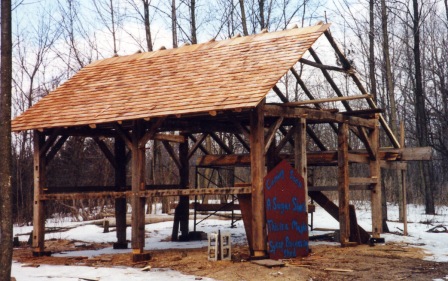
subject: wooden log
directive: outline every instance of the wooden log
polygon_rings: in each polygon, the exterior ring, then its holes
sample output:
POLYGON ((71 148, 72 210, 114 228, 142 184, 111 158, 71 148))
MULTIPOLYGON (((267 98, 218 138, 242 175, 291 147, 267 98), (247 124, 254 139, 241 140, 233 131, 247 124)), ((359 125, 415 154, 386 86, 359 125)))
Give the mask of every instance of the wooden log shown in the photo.
POLYGON ((274 91, 283 103, 286 103, 290 101, 287 98, 276 85, 273 88, 274 91))
POLYGON ((195 142, 188 153, 188 157, 189 159, 193 156, 197 149, 201 146, 203 142, 206 138, 208 135, 207 133, 203 133, 195 142))
POLYGON ((266 225, 265 220, 264 189, 263 179, 265 175, 265 160, 264 153, 265 155, 264 134, 264 116, 263 112, 264 106, 264 100, 251 112, 250 121, 250 140, 251 154, 250 152, 251 168, 252 196, 252 221, 251 225, 252 229, 252 241, 253 255, 256 257, 262 257, 266 255, 267 245, 266 225))
POLYGON ((165 141, 171 142, 182 143, 186 141, 186 137, 185 136, 170 134, 157 133, 159 134, 155 134, 153 138, 156 140, 165 141))
POLYGON ((351 72, 353 70, 347 69, 349 70, 335 66, 325 65, 318 63, 302 58, 298 61, 300 62, 307 65, 321 69, 336 71, 340 72, 347 73, 351 72))
POLYGON ((282 123, 284 118, 283 117, 279 117, 269 128, 267 134, 266 132, 265 141, 265 153, 267 152, 270 146, 273 141, 278 130, 282 123))
POLYGON ((55 143, 47 154, 47 155, 45 159, 45 164, 48 165, 57 153, 62 147, 65 142, 68 138, 68 136, 64 135, 65 136, 61 136, 56 143, 55 143))
POLYGON ((45 142, 45 136, 41 133, 35 129, 33 138, 34 150, 34 165, 34 188, 33 195, 34 193, 33 216, 33 230, 32 243, 33 253, 39 254, 44 252, 45 219, 45 213, 44 206, 45 202, 41 201, 40 197, 43 193, 44 188, 46 183, 46 170, 44 154, 40 153, 41 149, 45 142))
POLYGON ((340 234, 340 240, 341 244, 349 243, 350 231, 349 201, 349 173, 348 150, 348 125, 344 123, 339 124, 338 141, 338 192, 339 212, 340 234))

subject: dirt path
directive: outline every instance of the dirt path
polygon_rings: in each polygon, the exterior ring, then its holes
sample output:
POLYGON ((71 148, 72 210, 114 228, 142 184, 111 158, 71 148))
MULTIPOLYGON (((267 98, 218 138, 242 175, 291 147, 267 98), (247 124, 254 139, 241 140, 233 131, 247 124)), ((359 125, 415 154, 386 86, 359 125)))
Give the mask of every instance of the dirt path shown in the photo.
MULTIPOLYGON (((99 266, 109 267, 116 266, 143 267, 149 265, 153 268, 169 268, 188 274, 228 281, 291 280, 430 280, 438 278, 448 278, 448 263, 439 263, 421 260, 424 255, 420 249, 392 243, 370 247, 366 245, 347 248, 329 245, 313 245, 310 257, 285 260, 285 267, 267 268, 247 261, 249 257, 246 247, 237 246, 232 249, 232 261, 224 261, 212 262, 207 260, 205 248, 197 249, 151 251, 152 261, 132 264, 130 254, 103 255, 95 258, 79 257, 46 257, 36 258, 32 257, 30 248, 24 247, 14 250, 14 260, 32 266, 43 264, 99 266), (327 271, 328 268, 345 271, 327 271)), ((85 244, 64 240, 54 240, 45 242, 48 249, 56 252, 77 250, 98 249, 112 246, 109 244, 85 244)))

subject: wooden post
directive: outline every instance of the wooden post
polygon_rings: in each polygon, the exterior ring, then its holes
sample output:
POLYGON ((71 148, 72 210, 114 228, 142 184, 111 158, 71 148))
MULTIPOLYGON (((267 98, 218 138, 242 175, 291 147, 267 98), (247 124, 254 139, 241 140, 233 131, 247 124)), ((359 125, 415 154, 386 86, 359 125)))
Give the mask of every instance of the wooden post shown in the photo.
MULTIPOLYGON (((179 159, 181 166, 179 170, 180 180, 180 187, 187 190, 189 183, 189 160, 188 155, 189 149, 188 140, 183 143, 179 143, 179 159)), ((180 226, 181 236, 181 240, 188 240, 189 226, 189 196, 180 196, 179 201, 178 210, 176 209, 179 213, 180 226)))
POLYGON ((144 191, 146 186, 144 174, 145 168, 145 147, 139 148, 139 142, 144 133, 141 121, 135 121, 135 123, 132 132, 132 157, 131 162, 132 184, 132 223, 131 221, 132 229, 132 253, 138 255, 143 253, 145 237, 145 215, 144 211, 145 203, 145 198, 138 195, 139 191, 144 191))
POLYGON ((267 239, 265 217, 264 190, 263 179, 265 175, 265 158, 264 154, 265 150, 264 137, 264 114, 263 112, 264 104, 263 100, 256 108, 252 110, 250 117, 250 147, 251 169, 252 193, 252 241, 253 257, 262 257, 266 256, 267 244, 267 239))
MULTIPOLYGON (((406 170, 401 169, 401 179, 402 189, 401 193, 402 203, 402 209, 403 231, 403 235, 407 236, 408 235, 407 222, 407 210, 406 183, 406 170)), ((401 148, 405 148, 405 130, 404 123, 403 120, 400 124, 400 142, 401 148)))
POLYGON ((306 118, 301 118, 295 121, 295 127, 296 127, 294 135, 294 159, 295 167, 298 172, 304 179, 305 199, 307 211, 308 211, 308 179, 307 160, 306 133, 307 135, 306 126, 306 118))
POLYGON ((338 129, 338 190, 339 194, 338 198, 339 204, 339 212, 340 234, 340 239, 341 245, 345 245, 349 242, 350 234, 350 220, 349 197, 349 176, 348 153, 348 124, 344 123, 340 123, 338 129))
MULTIPOLYGON (((127 249, 128 247, 126 237, 126 226, 127 228, 126 217, 127 209, 126 202, 126 198, 115 198, 115 208, 116 228, 117 242, 113 246, 114 249, 127 249)), ((116 137, 115 140, 114 147, 116 167, 115 168, 115 183, 116 191, 122 191, 126 186, 126 158, 125 143, 120 137, 116 137)))
POLYGON ((382 231, 382 224, 381 189, 381 171, 380 167, 379 146, 379 131, 378 114, 377 119, 376 126, 370 132, 369 137, 372 149, 374 153, 374 159, 370 159, 370 175, 372 179, 376 179, 376 183, 372 184, 371 199, 372 221, 372 236, 375 238, 379 238, 382 231))
POLYGON ((44 206, 45 202, 40 200, 40 196, 43 192, 46 182, 46 178, 45 155, 41 155, 40 151, 42 147, 45 142, 45 136, 41 133, 35 129, 33 138, 34 146, 34 193, 33 216, 33 233, 32 240, 33 256, 40 256, 44 254, 45 217, 45 213, 44 206))

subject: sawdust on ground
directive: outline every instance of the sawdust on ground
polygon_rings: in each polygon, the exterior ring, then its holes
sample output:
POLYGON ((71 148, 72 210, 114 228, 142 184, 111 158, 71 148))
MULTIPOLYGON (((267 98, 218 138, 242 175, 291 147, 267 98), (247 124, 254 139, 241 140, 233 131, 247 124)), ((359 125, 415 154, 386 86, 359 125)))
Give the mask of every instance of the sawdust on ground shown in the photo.
MULTIPOLYGON (((153 258, 149 261, 136 263, 131 262, 131 254, 117 254, 97 256, 93 258, 83 257, 33 257, 30 248, 25 245, 14 250, 14 260, 22 263, 26 266, 37 266, 41 264, 64 265, 79 265, 99 267, 126 266, 140 268, 149 266, 153 268, 168 268, 182 272, 182 273, 228 281, 275 280, 281 281, 286 280, 430 280, 448 276, 448 263, 440 263, 422 260, 424 254, 422 250, 405 244, 388 243, 383 245, 377 245, 372 247, 365 245, 344 248, 337 246, 325 244, 311 246, 312 253, 308 257, 284 260, 285 266, 269 268, 255 264, 249 261, 249 253, 247 247, 239 246, 232 247, 232 261, 207 261, 207 248, 178 250, 155 250, 150 252, 153 258)), ((54 252, 65 252, 78 250, 99 249, 112 246, 106 243, 98 244, 64 240, 51 240, 46 242, 46 250, 54 252)))

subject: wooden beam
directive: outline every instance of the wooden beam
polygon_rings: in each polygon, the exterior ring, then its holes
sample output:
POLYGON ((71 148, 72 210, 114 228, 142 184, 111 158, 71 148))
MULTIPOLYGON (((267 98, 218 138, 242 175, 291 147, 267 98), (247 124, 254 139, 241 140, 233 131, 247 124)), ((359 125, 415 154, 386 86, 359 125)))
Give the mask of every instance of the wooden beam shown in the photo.
POLYGON ((234 134, 234 135, 245 149, 249 152, 250 152, 250 147, 248 143, 243 139, 243 137, 238 134, 234 134))
POLYGON ((131 230, 131 235, 132 253, 137 255, 142 254, 145 243, 145 199, 139 196, 138 193, 144 191, 146 186, 145 179, 145 147, 139 147, 140 141, 144 133, 143 123, 139 120, 135 122, 132 132, 132 143, 131 176, 132 174, 131 182, 132 186, 131 187, 133 194, 131 198, 132 209, 131 230))
POLYGON ((289 129, 290 130, 286 132, 286 128, 282 127, 279 128, 281 132, 284 136, 280 141, 277 146, 275 152, 277 154, 279 154, 288 141, 289 142, 293 145, 294 145, 294 140, 293 142, 292 138, 295 132, 296 128, 297 127, 293 126, 289 129))
POLYGON ((172 142, 179 143, 183 143, 187 140, 186 139, 185 137, 180 135, 168 134, 159 133, 154 135, 154 139, 156 140, 172 142))
POLYGON ((97 137, 93 137, 93 139, 103 153, 106 158, 112 166, 114 168, 118 167, 117 166, 116 160, 115 157, 109 149, 105 142, 101 140, 97 137))
POLYGON ((291 107, 303 105, 314 104, 332 102, 342 101, 346 101, 362 99, 370 98, 373 96, 369 95, 358 95, 356 96, 351 96, 337 97, 321 99, 317 99, 302 101, 294 102, 290 102, 282 104, 284 106, 291 106, 291 107))
POLYGON ((221 139, 221 138, 216 135, 217 134, 212 132, 208 134, 214 139, 214 140, 227 154, 231 154, 233 153, 232 149, 229 148, 221 139))
POLYGON ((129 191, 119 192, 89 192, 67 193, 52 193, 42 194, 38 197, 40 201, 51 200, 62 200, 85 199, 108 198, 129 198, 136 196, 143 198, 155 197, 188 196, 211 195, 228 195, 251 194, 252 188, 250 187, 224 187, 220 188, 206 188, 172 189, 161 189, 149 190, 138 192, 129 191))
MULTIPOLYGON (((325 36, 335 51, 339 58, 345 69, 351 69, 352 67, 350 62, 344 55, 337 44, 329 31, 328 30, 324 32, 325 36)), ((396 149, 401 147, 399 142, 382 115, 380 115, 379 120, 382 126, 390 140, 392 144, 396 149)), ((355 71, 348 73, 353 80, 362 94, 368 94, 366 90, 357 75, 355 71)), ((372 109, 378 108, 372 98, 367 98, 367 102, 372 109)))
POLYGON ((45 218, 44 202, 40 201, 40 197, 43 193, 44 188, 46 184, 46 172, 45 159, 41 153, 41 148, 45 143, 45 136, 41 133, 35 129, 33 138, 34 150, 34 169, 33 167, 34 175, 34 188, 33 195, 34 193, 33 208, 33 229, 32 244, 33 252, 37 254, 44 252, 45 218))
POLYGON ((68 138, 68 136, 64 135, 58 139, 58 140, 52 147, 48 153, 45 159, 45 163, 47 166, 56 155, 57 153, 62 147, 68 138))
MULTIPOLYGON (((308 191, 338 191, 338 186, 308 186, 308 191)), ((349 184, 349 189, 350 191, 363 190, 370 190, 370 186, 362 185, 355 185, 349 184)))
POLYGON ((232 118, 232 122, 237 128, 241 134, 243 134, 248 140, 250 137, 250 131, 238 121, 237 121, 232 118))
MULTIPOLYGON (((338 206, 333 203, 330 199, 321 192, 317 191, 310 191, 308 194, 313 200, 323 208, 335 219, 339 221, 339 213, 338 206)), ((364 244, 368 243, 370 236, 362 227, 358 225, 359 233, 360 233, 361 243, 365 243, 364 244)))
POLYGON ((128 132, 123 129, 122 126, 117 123, 115 123, 114 122, 113 127, 119 136, 122 138, 129 150, 132 150, 133 147, 131 138, 128 133, 128 132))
POLYGON ((166 141, 162 141, 162 143, 168 153, 175 164, 178 168, 179 170, 181 167, 181 163, 178 157, 174 151, 173 147, 166 141))
POLYGON ((348 133, 349 129, 347 123, 339 123, 338 142, 338 192, 339 212, 340 234, 340 241, 342 245, 349 243, 350 231, 350 222, 349 199, 349 173, 348 150, 348 133))
POLYGON ((41 156, 45 157, 46 154, 50 149, 58 137, 59 135, 59 129, 55 129, 51 134, 47 140, 45 140, 44 144, 41 146, 40 151, 41 156))
POLYGON ((378 178, 372 178, 354 177, 350 177, 349 179, 349 183, 352 185, 368 185, 375 184, 378 182, 378 178))
POLYGON ((265 142, 265 152, 266 154, 271 144, 274 139, 276 134, 284 119, 283 117, 279 117, 269 128, 267 133, 266 134, 265 138, 264 136, 265 142))
MULTIPOLYGON (((370 177, 376 179, 376 183, 372 183, 371 186, 372 191, 371 194, 372 228, 372 236, 375 238, 379 238, 382 231, 382 216, 381 193, 381 176, 380 161, 380 157, 376 157, 376 159, 370 159, 370 177)), ((379 125, 377 120, 377 126, 371 131, 369 136, 371 145, 374 152, 377 156, 379 152, 379 125)))
POLYGON ((273 90, 277 95, 283 103, 286 103, 290 101, 287 98, 276 85, 273 88, 273 90))
POLYGON ((303 178, 304 187, 305 193, 305 202, 308 207, 308 173, 307 156, 306 127, 306 119, 302 118, 301 119, 295 120, 295 124, 294 124, 296 128, 294 136, 294 166, 297 171, 303 178))
MULTIPOLYGON (((197 149, 201 146, 203 142, 206 138, 208 134, 206 133, 204 133, 200 135, 200 136, 195 142, 188 153, 188 157, 189 159, 193 156, 197 149)), ((191 137, 191 135, 188 136, 191 137)))
POLYGON ((333 66, 325 65, 318 63, 302 58, 298 61, 300 62, 307 65, 321 69, 329 70, 334 71, 342 72, 347 74, 348 73, 349 73, 354 70, 347 70, 339 67, 333 66))
POLYGON ((145 134, 141 139, 139 143, 139 147, 145 147, 147 142, 151 139, 153 139, 156 134, 157 131, 165 120, 167 118, 165 117, 159 117, 161 118, 157 118, 155 122, 151 124, 150 128, 148 130, 145 134))
POLYGON ((315 133, 313 129, 308 125, 307 124, 306 131, 311 138, 321 151, 326 151, 328 150, 326 146, 324 145, 320 139, 315 133))
MULTIPOLYGON (((200 143, 199 148, 204 154, 208 155, 211 153, 201 144, 200 143)), ((198 140, 194 135, 190 134, 189 133, 188 138, 189 138, 194 142, 196 143, 198 140)))
MULTIPOLYGON (((116 137, 114 144, 114 156, 115 163, 114 167, 115 171, 115 184, 114 189, 117 191, 121 191, 125 189, 126 185, 126 149, 124 141, 120 137, 116 137)), ((115 206, 116 228, 116 233, 117 241, 115 245, 114 243, 114 248, 118 248, 122 249, 128 247, 126 231, 127 225, 126 221, 127 207, 126 198, 115 198, 115 206)))
POLYGON ((251 112, 250 119, 250 140, 251 154, 250 152, 251 168, 252 196, 251 202, 252 204, 252 220, 251 224, 252 230, 253 253, 254 257, 264 257, 267 253, 267 241, 265 217, 264 190, 264 186, 263 179, 265 175, 265 164, 264 123, 264 100, 251 112))
POLYGON ((297 118, 305 118, 311 120, 316 120, 322 122, 332 122, 341 123, 345 122, 352 126, 362 126, 368 128, 373 128, 375 124, 374 119, 366 119, 358 117, 350 116, 345 116, 339 113, 333 113, 326 111, 319 110, 306 108, 297 108, 283 107, 279 105, 265 105, 265 115, 274 117, 297 118))

